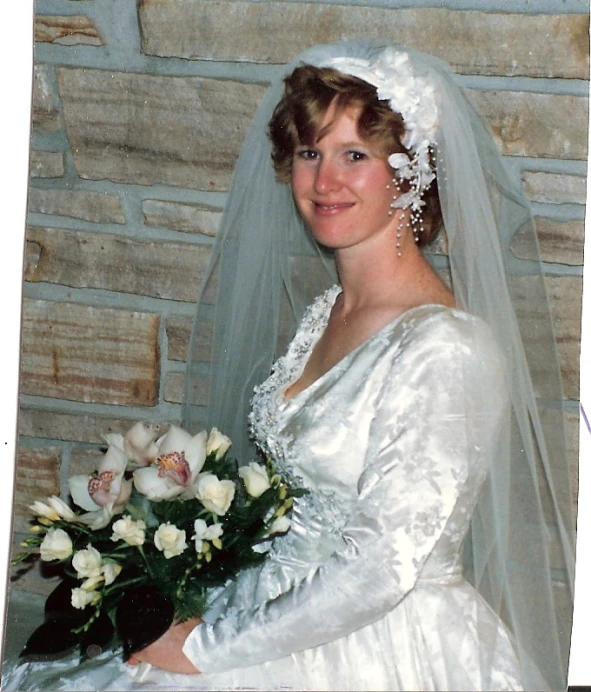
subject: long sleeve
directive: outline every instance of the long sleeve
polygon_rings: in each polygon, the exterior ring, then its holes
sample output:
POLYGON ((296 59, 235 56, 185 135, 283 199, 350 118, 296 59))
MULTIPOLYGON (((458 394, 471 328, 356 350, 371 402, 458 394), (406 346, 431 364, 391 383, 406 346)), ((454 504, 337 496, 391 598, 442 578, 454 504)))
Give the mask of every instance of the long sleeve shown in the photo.
POLYGON ((184 652, 202 672, 218 672, 275 659, 340 638, 379 619, 395 607, 416 584, 430 555, 453 517, 469 514, 486 471, 492 440, 503 404, 503 378, 498 356, 483 325, 455 318, 414 329, 398 348, 405 350, 404 367, 396 367, 396 355, 376 400, 364 469, 359 479, 357 504, 343 531, 342 547, 326 562, 278 598, 214 623, 197 627, 186 641, 184 652))

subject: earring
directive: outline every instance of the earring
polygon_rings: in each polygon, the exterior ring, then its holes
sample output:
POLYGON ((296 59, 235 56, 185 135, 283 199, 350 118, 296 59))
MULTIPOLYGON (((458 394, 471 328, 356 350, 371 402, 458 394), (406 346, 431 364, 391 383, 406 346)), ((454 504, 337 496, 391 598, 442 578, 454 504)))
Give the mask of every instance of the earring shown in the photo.
MULTIPOLYGON (((400 185, 397 178, 393 178, 391 183, 393 183, 397 193, 394 197, 387 215, 390 217, 394 214, 394 209, 397 208, 396 201, 400 194, 400 185)), ((396 240, 397 256, 402 258, 401 244, 402 232, 404 228, 404 222, 402 218, 398 226, 396 236, 396 240)), ((386 185, 386 189, 390 189, 390 184, 386 185)), ((408 222, 406 225, 409 226, 408 222)))

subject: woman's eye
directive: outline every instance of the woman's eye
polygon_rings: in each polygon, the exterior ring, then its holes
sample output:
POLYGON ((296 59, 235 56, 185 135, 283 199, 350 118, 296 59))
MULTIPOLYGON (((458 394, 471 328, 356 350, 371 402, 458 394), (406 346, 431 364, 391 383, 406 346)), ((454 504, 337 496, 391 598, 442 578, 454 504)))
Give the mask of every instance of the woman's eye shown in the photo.
POLYGON ((296 157, 303 160, 309 161, 314 160, 318 158, 318 152, 313 149, 304 149, 296 151, 296 157))
POLYGON ((347 157, 349 161, 354 162, 361 161, 367 159, 367 155, 363 152, 354 150, 347 152, 347 157))

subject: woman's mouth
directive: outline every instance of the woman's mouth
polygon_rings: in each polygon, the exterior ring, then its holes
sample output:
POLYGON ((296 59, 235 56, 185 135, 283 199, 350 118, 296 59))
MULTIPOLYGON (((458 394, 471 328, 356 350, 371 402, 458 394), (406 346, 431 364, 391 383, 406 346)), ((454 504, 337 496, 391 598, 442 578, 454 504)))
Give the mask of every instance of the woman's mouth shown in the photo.
POLYGON ((330 204, 318 202, 313 202, 315 212, 319 215, 324 216, 331 216, 337 214, 350 208, 354 206, 353 202, 332 203, 330 204))

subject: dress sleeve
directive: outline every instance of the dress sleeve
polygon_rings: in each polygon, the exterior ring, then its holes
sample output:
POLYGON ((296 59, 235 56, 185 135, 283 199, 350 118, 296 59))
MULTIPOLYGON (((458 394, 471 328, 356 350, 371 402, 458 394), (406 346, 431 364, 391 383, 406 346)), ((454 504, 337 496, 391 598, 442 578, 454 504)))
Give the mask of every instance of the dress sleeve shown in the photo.
MULTIPOLYGON (((427 335, 413 334, 403 348, 412 349, 403 368, 397 368, 395 357, 389 377, 382 384, 370 432, 370 442, 363 472, 359 480, 357 506, 344 528, 342 548, 300 582, 274 600, 194 629, 184 645, 184 652, 201 672, 219 672, 275 659, 338 639, 375 621, 394 608, 414 586, 429 555, 440 538, 453 511, 468 486, 481 483, 485 475, 492 439, 502 408, 502 372, 489 362, 490 348, 485 339, 474 333, 459 333, 454 325, 427 335)), ((501 359, 495 353, 494 364, 501 359)))

